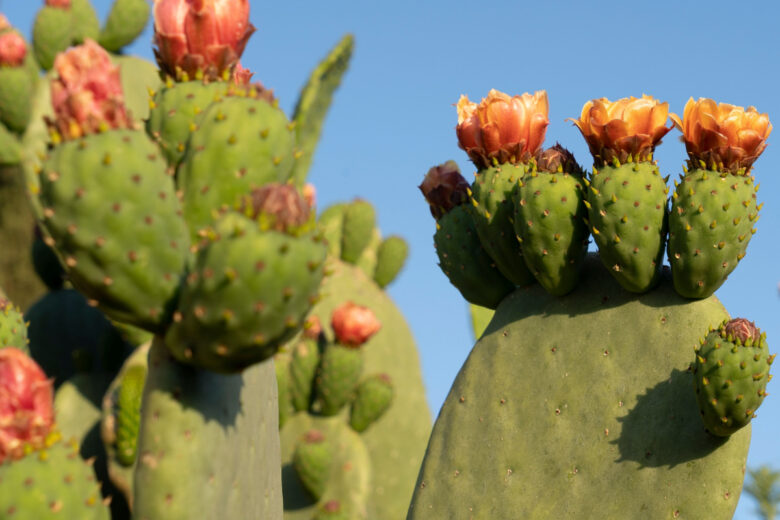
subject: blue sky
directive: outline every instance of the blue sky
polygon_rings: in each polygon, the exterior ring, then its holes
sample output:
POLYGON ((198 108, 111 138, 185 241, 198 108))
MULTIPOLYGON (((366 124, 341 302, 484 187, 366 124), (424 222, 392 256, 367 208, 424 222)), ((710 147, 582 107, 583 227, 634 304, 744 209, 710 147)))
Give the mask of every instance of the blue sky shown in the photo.
MULTIPOLYGON (((591 164, 587 148, 577 129, 564 118, 578 116, 585 101, 598 97, 616 98, 648 94, 670 103, 671 111, 681 114, 688 97, 706 97, 743 106, 753 105, 780 126, 780 38, 777 31, 780 10, 774 2, 676 2, 661 0, 633 9, 625 2, 587 2, 552 0, 545 2, 493 2, 487 7, 475 2, 416 1, 370 2, 332 0, 328 2, 254 2, 251 18, 258 30, 250 40, 242 62, 268 87, 272 88, 289 114, 311 69, 345 32, 356 35, 356 53, 328 118, 310 178, 317 186, 320 206, 360 196, 375 204, 383 234, 402 234, 412 246, 408 266, 389 291, 407 317, 418 341, 430 405, 435 415, 472 345, 466 305, 438 268, 432 242, 434 224, 416 187, 429 167, 454 158, 469 179, 474 169, 456 143, 454 106, 461 93, 478 100, 493 87, 514 95, 546 88, 551 105, 546 145, 560 141, 585 165, 591 164)), ((780 130, 776 130, 753 172, 761 186, 758 200, 766 202, 747 256, 717 294, 733 317, 751 318, 767 333, 770 348, 780 352, 780 302, 777 285, 780 280, 780 144, 780 130)), ((776 379, 753 427, 749 467, 767 463, 780 468, 776 433, 780 427, 780 388, 776 379)), ((655 153, 662 171, 676 177, 686 156, 674 130, 655 153)), ((0 10, 27 34, 40 1, 0 0, 0 10)), ((151 59, 151 34, 148 29, 129 51, 151 59)), ((754 519, 752 500, 742 499, 735 519, 754 519)), ((103 16, 109 8, 108 0, 94 2, 103 16)))

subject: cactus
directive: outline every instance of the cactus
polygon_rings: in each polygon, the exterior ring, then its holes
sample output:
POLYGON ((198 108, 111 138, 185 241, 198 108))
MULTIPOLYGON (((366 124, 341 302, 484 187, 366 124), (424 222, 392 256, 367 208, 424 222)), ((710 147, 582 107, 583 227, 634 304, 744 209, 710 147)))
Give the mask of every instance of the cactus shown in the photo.
POLYGON ((28 332, 22 315, 19 308, 14 306, 12 302, 0 295, 0 348, 7 346, 13 346, 24 351, 28 351, 28 332))
POLYGON ((150 12, 149 4, 144 0, 115 0, 98 38, 98 42, 108 51, 117 52, 137 38, 146 26, 150 12))

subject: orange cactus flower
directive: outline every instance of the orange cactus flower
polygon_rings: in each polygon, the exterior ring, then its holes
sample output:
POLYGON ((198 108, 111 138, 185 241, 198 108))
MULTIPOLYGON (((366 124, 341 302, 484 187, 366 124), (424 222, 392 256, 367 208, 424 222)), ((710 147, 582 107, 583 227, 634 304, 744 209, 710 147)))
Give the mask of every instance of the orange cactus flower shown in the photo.
POLYGON ((668 116, 668 103, 662 103, 650 96, 644 95, 640 98, 630 97, 612 102, 605 98, 591 100, 584 105, 579 121, 569 117, 582 133, 597 164, 611 163, 615 158, 621 162, 627 162, 630 158, 634 160, 649 160, 654 149, 665 135, 672 129, 674 125, 665 126, 668 116))
POLYGON ((733 173, 747 173, 766 146, 766 140, 771 132, 772 127, 767 114, 759 114, 754 107, 745 108, 724 103, 716 104, 712 99, 700 98, 697 102, 690 98, 685 107, 682 120, 675 114, 669 115, 673 122, 683 133, 683 138, 692 166, 698 167, 702 161, 711 169, 729 171, 733 173))
POLYGON ((132 123, 125 107, 119 67, 111 62, 110 56, 102 47, 92 40, 87 39, 84 44, 70 49, 58 55, 53 64, 58 76, 51 84, 51 97, 56 119, 47 121, 51 130, 57 133, 61 139, 68 140, 114 128, 132 128, 132 123))
POLYGON ((511 96, 493 89, 479 104, 473 103, 464 94, 457 103, 458 121, 456 131, 460 147, 465 150, 474 164, 481 169, 496 164, 526 162, 540 150, 549 121, 548 116, 549 105, 546 91, 537 91, 533 95, 526 93, 521 96, 511 96))

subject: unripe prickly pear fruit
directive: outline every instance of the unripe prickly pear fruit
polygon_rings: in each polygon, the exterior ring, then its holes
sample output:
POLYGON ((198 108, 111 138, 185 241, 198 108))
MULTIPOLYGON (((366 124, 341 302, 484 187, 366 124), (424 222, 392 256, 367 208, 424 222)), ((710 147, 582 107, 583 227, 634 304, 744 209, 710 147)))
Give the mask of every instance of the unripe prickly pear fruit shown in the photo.
POLYGON ((304 338, 293 347, 290 360, 289 369, 289 386, 290 398, 293 406, 296 411, 304 411, 308 410, 312 400, 313 386, 319 363, 320 357, 317 341, 309 338, 304 338))
POLYGON ((25 321, 20 309, 12 304, 11 302, 0 295, 0 349, 7 346, 13 346, 27 353, 28 347, 27 329, 25 321))
POLYGON ((22 458, 26 451, 44 447, 47 435, 51 432, 54 422, 53 399, 53 386, 39 366, 22 351, 14 347, 0 348, 0 465, 8 459, 15 460, 22 458))
POLYGON ((696 349, 696 357, 693 367, 695 392, 704 424, 709 432, 718 436, 729 436, 750 422, 767 394, 765 388, 771 377, 769 370, 775 356, 769 354, 765 336, 754 324, 743 318, 737 318, 722 323, 717 329, 711 330, 696 349))
POLYGON ((350 424, 353 429, 358 432, 363 432, 372 424, 382 416, 392 404, 394 389, 391 380, 387 374, 379 374, 374 376, 367 378, 359 384, 355 391, 355 398, 352 403, 350 417, 350 424))
MULTIPOLYGON (((29 93, 35 90, 39 72, 34 60, 23 37, 13 28, 8 26, 4 29, 0 29, 0 124, 17 135, 22 135, 30 121, 32 106, 29 93)), ((10 143, 3 143, 6 148, 10 143)))
POLYGON ((304 486, 317 501, 327 489, 333 456, 333 447, 320 430, 309 430, 304 436, 296 447, 293 457, 293 467, 304 486))
POLYGON ((141 404, 146 376, 146 367, 142 365, 134 365, 127 369, 120 384, 116 405, 116 453, 118 461, 125 466, 131 466, 135 461, 138 435, 140 424, 140 418, 141 404))

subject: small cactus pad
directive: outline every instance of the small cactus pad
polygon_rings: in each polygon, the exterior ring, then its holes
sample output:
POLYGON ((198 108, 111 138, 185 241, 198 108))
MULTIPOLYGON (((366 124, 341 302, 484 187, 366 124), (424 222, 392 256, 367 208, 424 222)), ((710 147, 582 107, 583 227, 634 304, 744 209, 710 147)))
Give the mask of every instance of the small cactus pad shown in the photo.
POLYGON ((364 250, 371 242, 375 226, 376 217, 375 210, 369 202, 357 200, 347 205, 344 211, 342 224, 341 247, 341 257, 343 260, 353 264, 357 262, 364 250))
POLYGON ((752 323, 745 319, 737 318, 723 323, 704 337, 696 348, 696 358, 693 366, 694 378, 694 386, 703 421, 708 431, 717 436, 729 436, 748 424, 767 394, 766 386, 770 379, 769 370, 774 358, 769 352, 765 337, 752 323))
POLYGON ((537 286, 517 291, 503 302, 455 380, 434 427, 408 516, 410 520, 438 518, 521 518, 527 520, 563 518, 731 520, 739 499, 750 438, 750 426, 725 439, 713 437, 702 428, 689 370, 691 347, 699 341, 700 330, 727 317, 724 309, 716 297, 690 302, 677 295, 667 274, 658 288, 641 296, 623 290, 596 258, 588 257, 579 286, 566 296, 556 298, 537 286))
POLYGON ((383 415, 392 404, 394 389, 388 374, 379 374, 364 379, 355 390, 355 397, 351 405, 350 420, 350 425, 356 432, 363 432, 383 415))
POLYGON ((527 266, 538 282, 551 294, 563 295, 571 291, 578 281, 583 262, 587 252, 588 230, 584 221, 587 211, 583 201, 582 181, 580 177, 566 173, 532 172, 522 177, 513 196, 515 205, 514 228, 521 241, 521 249, 527 266))
POLYGON ((33 27, 33 49, 38 63, 45 70, 50 70, 54 64, 54 60, 57 54, 66 50, 71 44, 73 39, 72 16, 70 10, 47 6, 43 6, 36 16, 33 27))
POLYGON ((760 206, 756 204, 756 187, 751 176, 730 174, 697 169, 687 173, 677 185, 672 201, 672 206, 669 218, 669 234, 668 255, 672 270, 675 287, 680 295, 690 298, 704 298, 714 293, 725 281, 745 255, 748 244, 754 232, 760 206))
POLYGON ((333 461, 333 446, 320 430, 309 430, 300 440, 294 451, 292 462, 296 473, 307 491, 317 500, 321 498, 327 487, 333 461))
POLYGON ((363 364, 362 348, 352 348, 333 343, 328 345, 324 350, 315 382, 316 391, 321 413, 325 415, 337 415, 341 409, 352 397, 353 392, 361 376, 363 364))
POLYGON ((503 298, 514 289, 514 285, 500 273, 495 264, 482 247, 469 211, 464 204, 454 208, 438 220, 434 241, 440 267, 450 281, 468 302, 490 308, 496 308, 503 298))
POLYGON ((129 130, 117 130, 90 136, 56 145, 40 171, 41 191, 39 198, 43 208, 43 225, 54 240, 74 285, 89 298, 95 300, 110 317, 153 331, 161 330, 168 317, 167 306, 177 290, 188 252, 189 242, 185 223, 179 215, 180 206, 158 148, 143 132, 129 130))
POLYGON ((318 345, 316 341, 311 339, 302 338, 292 346, 291 357, 289 367, 290 398, 293 406, 296 411, 307 411, 312 401, 313 385, 319 364, 320 356, 318 345))
MULTIPOLYGON (((525 286, 534 282, 534 277, 528 269, 522 256, 522 251, 512 224, 514 208, 511 195, 518 182, 533 166, 520 164, 515 165, 507 163, 499 166, 478 171, 471 187, 472 193, 472 204, 470 208, 479 238, 484 249, 494 261, 499 271, 509 280, 519 286, 525 286)), ((476 304, 490 306, 473 300, 476 304)))
POLYGON ((137 38, 147 24, 150 12, 150 4, 145 0, 114 0, 104 26, 101 30, 98 41, 105 49, 111 52, 117 52, 137 38))
POLYGON ((28 341, 27 337, 28 333, 24 318, 19 308, 15 306, 0 294, 0 348, 11 346, 15 347, 27 353, 28 351, 28 341))
POLYGON ((146 376, 146 368, 141 365, 134 365, 126 370, 123 375, 119 389, 116 405, 116 453, 118 461, 125 466, 131 466, 135 461, 138 431, 140 424, 140 410, 144 384, 146 376))
POLYGON ((408 256, 408 245, 404 239, 398 236, 390 236, 382 241, 377 251, 377 259, 374 274, 374 279, 379 286, 383 288, 390 284, 397 276, 403 267, 408 256))
POLYGON ((594 170, 587 192, 588 218, 591 232, 598 247, 601 259, 605 266, 626 290, 637 293, 647 292, 659 282, 666 235, 666 221, 668 189, 655 164, 648 162, 628 162, 620 165, 608 165, 594 170))
POLYGON ((0 485, 3 491, 0 495, 0 517, 5 519, 34 520, 64 519, 97 520, 109 520, 110 516, 107 505, 103 501, 93 467, 79 456, 78 443, 53 439, 46 448, 31 453, 19 460, 0 465, 0 485))
POLYGON ((260 232, 256 223, 234 212, 224 217, 217 225, 218 233, 216 239, 202 247, 182 289, 178 308, 174 314, 174 322, 164 337, 174 356, 182 362, 225 373, 238 371, 273 355, 281 344, 293 337, 302 325, 305 317, 315 300, 324 271, 325 246, 308 236, 294 237, 275 231, 260 232))

